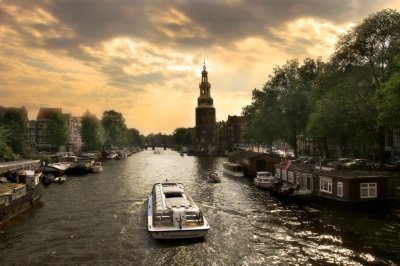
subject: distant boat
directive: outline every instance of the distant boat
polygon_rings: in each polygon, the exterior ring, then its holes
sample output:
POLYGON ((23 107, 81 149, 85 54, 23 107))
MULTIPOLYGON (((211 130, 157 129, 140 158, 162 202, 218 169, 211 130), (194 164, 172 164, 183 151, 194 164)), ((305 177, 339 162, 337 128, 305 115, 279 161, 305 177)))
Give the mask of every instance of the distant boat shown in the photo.
POLYGON ((217 183, 221 182, 221 181, 217 173, 215 172, 211 172, 208 176, 207 174, 206 180, 211 183, 217 183))
POLYGON ((111 151, 108 155, 107 153, 106 159, 117 159, 118 155, 116 153, 112 152, 111 151))
POLYGON ((272 187, 272 182, 274 178, 272 174, 269 172, 263 171, 261 171, 256 173, 256 177, 254 179, 254 185, 260 188, 271 189, 272 187))
POLYGON ((223 172, 229 175, 237 177, 242 177, 246 176, 244 174, 242 165, 240 164, 229 162, 223 162, 223 172))
POLYGON ((100 162, 94 162, 91 167, 91 171, 95 173, 98 173, 103 171, 102 163, 100 162))
POLYGON ((55 177, 63 175, 65 172, 70 166, 70 164, 68 163, 51 163, 46 165, 41 169, 43 173, 50 173, 54 175, 55 177))
POLYGON ((59 176, 59 177, 54 178, 53 183, 63 183, 67 180, 66 179, 64 176, 59 176))
POLYGON ((78 161, 74 163, 67 169, 65 173, 69 175, 83 175, 89 173, 91 170, 92 160, 81 160, 83 161, 78 161))
POLYGON ((148 200, 148 230, 151 234, 153 238, 160 239, 198 238, 206 236, 210 227, 208 223, 204 217, 202 212, 186 191, 183 185, 184 184, 166 181, 166 182, 154 184, 148 200))

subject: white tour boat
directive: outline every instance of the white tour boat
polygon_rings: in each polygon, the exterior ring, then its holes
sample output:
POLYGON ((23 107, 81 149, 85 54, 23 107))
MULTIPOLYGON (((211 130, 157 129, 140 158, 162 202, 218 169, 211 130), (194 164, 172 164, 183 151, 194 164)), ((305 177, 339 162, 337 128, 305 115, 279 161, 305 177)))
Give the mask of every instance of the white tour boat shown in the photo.
POLYGON ((223 162, 223 172, 232 176, 238 177, 242 177, 246 176, 244 174, 242 165, 240 164, 229 162, 223 162))
POLYGON ((171 182, 167 180, 166 182, 154 184, 148 200, 148 230, 151 234, 153 238, 160 239, 198 238, 206 236, 210 227, 203 215, 202 211, 198 207, 186 191, 182 183, 171 182))
POLYGON ((256 177, 254 179, 254 183, 256 187, 268 189, 272 188, 273 175, 269 172, 263 171, 256 173, 256 177))

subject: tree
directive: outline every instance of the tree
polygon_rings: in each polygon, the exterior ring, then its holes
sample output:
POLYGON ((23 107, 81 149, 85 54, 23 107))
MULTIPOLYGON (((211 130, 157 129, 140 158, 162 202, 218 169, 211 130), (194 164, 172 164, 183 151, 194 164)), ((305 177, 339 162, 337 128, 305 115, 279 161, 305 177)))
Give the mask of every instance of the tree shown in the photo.
POLYGON ((0 145, 5 144, 7 143, 8 139, 10 136, 10 130, 9 130, 4 126, 0 126, 0 145))
POLYGON ((57 149, 62 145, 65 145, 68 139, 69 130, 68 127, 67 122, 65 118, 61 112, 55 112, 51 116, 47 125, 47 129, 48 142, 51 144, 55 145, 57 149))
POLYGON ((173 143, 176 145, 183 146, 187 146, 192 144, 192 136, 191 131, 190 129, 181 127, 182 128, 179 128, 175 129, 172 135, 173 143))
POLYGON ((27 120, 23 114, 18 110, 13 108, 9 108, 5 113, 1 120, 1 123, 9 133, 6 143, 15 153, 20 154, 24 154, 26 146, 27 120))
MULTIPOLYGON (((379 125, 391 129, 396 129, 400 128, 400 71, 399 71, 392 74, 388 81, 383 84, 379 89, 376 99, 379 111, 378 120, 379 125)), ((400 55, 398 55, 397 58, 398 65, 400 66, 400 55)))
POLYGON ((15 157, 15 156, 12 150, 7 144, 7 142, 11 134, 10 135, 10 130, 9 130, 4 126, 0 126, 0 161, 4 160, 7 161, 13 160, 15 157))
POLYGON ((246 136, 251 137, 258 143, 265 143, 271 147, 273 141, 284 140, 293 147, 295 155, 297 155, 297 137, 301 134, 305 134, 308 117, 311 111, 311 106, 309 97, 310 93, 316 86, 316 80, 323 67, 323 62, 319 59, 315 60, 306 58, 301 66, 297 59, 289 60, 285 65, 275 67, 268 80, 261 91, 257 90, 253 90, 253 100, 251 105, 244 108, 243 113, 246 119, 246 136))
POLYGON ((139 130, 138 130, 134 128, 130 128, 129 130, 128 128, 127 134, 128 144, 130 147, 134 147, 143 145, 144 140, 144 136, 140 134, 139 130))
POLYGON ((95 115, 91 114, 87 111, 82 118, 82 122, 81 133, 82 141, 88 150, 92 151, 101 149, 104 143, 104 131, 103 127, 100 122, 100 121, 95 115))
POLYGON ((331 61, 337 70, 345 74, 346 79, 336 81, 339 83, 350 83, 353 85, 349 89, 351 95, 354 99, 349 113, 354 121, 357 121, 357 127, 359 131, 368 133, 366 136, 367 140, 373 134, 373 140, 379 147, 378 155, 382 160, 384 156, 384 129, 378 122, 381 101, 379 100, 386 97, 378 94, 386 91, 382 88, 393 74, 400 67, 396 63, 396 55, 400 53, 400 13, 393 10, 387 9, 373 14, 340 38, 331 61))
POLYGON ((125 123, 125 119, 124 119, 122 114, 113 110, 105 111, 102 116, 101 123, 104 129, 105 133, 105 145, 111 148, 114 146, 122 147, 128 144, 127 135, 127 127, 125 123))
POLYGON ((275 140, 279 139, 279 134, 278 130, 279 126, 277 119, 276 111, 278 110, 277 105, 277 94, 275 90, 268 88, 268 84, 265 84, 262 92, 261 90, 254 89, 252 93, 252 104, 243 108, 242 114, 245 118, 244 135, 245 139, 254 141, 258 144, 265 144, 271 148, 272 148, 272 144, 275 140))

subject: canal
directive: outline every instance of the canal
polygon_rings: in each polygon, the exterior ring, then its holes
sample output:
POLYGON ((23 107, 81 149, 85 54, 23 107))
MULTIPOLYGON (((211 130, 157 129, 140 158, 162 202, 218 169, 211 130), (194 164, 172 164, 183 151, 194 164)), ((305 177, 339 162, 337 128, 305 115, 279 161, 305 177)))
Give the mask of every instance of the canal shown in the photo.
POLYGON ((338 265, 400 265, 400 213, 395 211, 370 212, 357 212, 313 203, 299 204, 282 202, 255 187, 250 179, 222 176, 222 163, 226 158, 180 156, 177 152, 166 150, 157 155, 148 150, 133 155, 124 160, 112 160, 103 162, 104 172, 67 178, 67 182, 46 187, 39 206, 0 228, 0 265, 296 265, 338 265), (147 198, 153 184, 166 179, 182 182, 198 205, 202 208, 211 226, 208 236, 203 240, 158 241, 151 238, 147 230, 147 198), (221 183, 213 184, 205 181, 204 176, 212 170, 218 172, 222 179, 221 183))

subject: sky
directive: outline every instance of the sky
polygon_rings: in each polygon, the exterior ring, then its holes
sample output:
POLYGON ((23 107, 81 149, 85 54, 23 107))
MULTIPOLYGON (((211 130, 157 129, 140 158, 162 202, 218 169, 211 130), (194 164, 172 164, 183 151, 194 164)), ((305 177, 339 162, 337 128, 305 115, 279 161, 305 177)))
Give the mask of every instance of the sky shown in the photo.
POLYGON ((87 111, 101 118, 104 111, 114 110, 123 114, 128 128, 135 128, 145 135, 152 133, 172 134, 177 127, 195 127, 195 113, 203 64, 206 64, 217 121, 226 121, 229 115, 241 115, 242 108, 251 103, 251 90, 262 88, 275 66, 280 66, 292 59, 318 58, 327 61, 333 52, 338 37, 371 14, 385 8, 400 9, 400 1, 394 0, 189 0, 156 1, 148 0, 59 0, 55 1, 13 0, 0 0, 0 106, 11 107, 27 107, 29 119, 35 119, 40 107, 61 107, 64 113, 81 116, 87 111))

